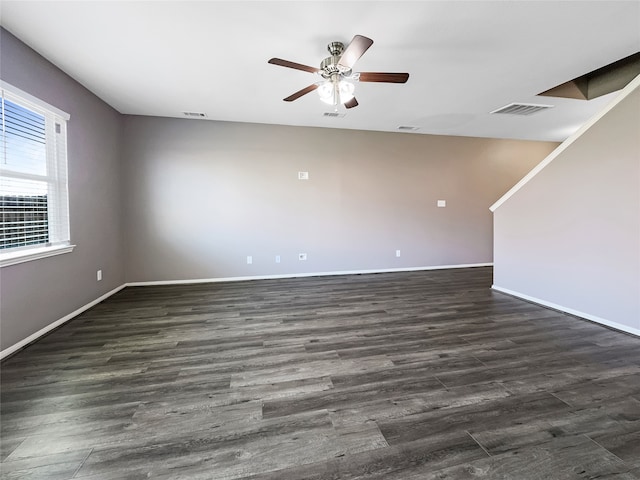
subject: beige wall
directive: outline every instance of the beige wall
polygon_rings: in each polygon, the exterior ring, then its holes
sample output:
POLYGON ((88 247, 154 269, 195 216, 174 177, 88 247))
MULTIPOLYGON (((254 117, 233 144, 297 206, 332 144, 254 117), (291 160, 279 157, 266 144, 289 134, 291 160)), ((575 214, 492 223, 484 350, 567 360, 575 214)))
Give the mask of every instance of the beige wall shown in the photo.
MULTIPOLYGON (((519 190, 495 210, 495 255, 494 282, 496 287, 530 298, 633 333, 640 334, 640 89, 636 86, 632 92, 576 140, 519 190)), ((634 83, 640 85, 640 77, 634 83)))
POLYGON ((485 263, 492 262, 492 219, 488 207, 557 146, 551 143, 322 129, 144 117, 125 117, 124 155, 126 191, 127 275, 128 282, 181 280, 387 269, 485 263), (309 171, 310 179, 304 182, 297 179, 298 171, 309 171), (437 199, 446 199, 447 208, 436 208, 437 199), (298 253, 308 253, 307 262, 298 261, 298 253), (245 263, 248 255, 253 256, 253 265, 245 263), (281 255, 281 264, 275 264, 275 255, 281 255), (401 258, 395 256, 396 248, 401 250, 401 258))

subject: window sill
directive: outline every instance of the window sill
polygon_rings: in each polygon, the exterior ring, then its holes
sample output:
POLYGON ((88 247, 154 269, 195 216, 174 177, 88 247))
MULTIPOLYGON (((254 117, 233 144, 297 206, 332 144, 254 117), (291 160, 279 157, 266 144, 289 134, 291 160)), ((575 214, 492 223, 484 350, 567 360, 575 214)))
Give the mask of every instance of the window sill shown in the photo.
POLYGON ((53 256, 69 253, 73 251, 75 245, 63 245, 59 246, 52 246, 28 249, 7 253, 0 253, 0 267, 4 267, 17 264, 31 261, 53 256))

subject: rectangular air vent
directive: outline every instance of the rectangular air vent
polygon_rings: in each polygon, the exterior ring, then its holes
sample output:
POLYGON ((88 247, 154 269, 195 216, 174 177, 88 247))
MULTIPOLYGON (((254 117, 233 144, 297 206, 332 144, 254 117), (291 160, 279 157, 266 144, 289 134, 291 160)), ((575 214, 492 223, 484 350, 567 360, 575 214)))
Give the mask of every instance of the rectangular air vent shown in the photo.
POLYGON ((415 131, 419 130, 420 127, 412 126, 401 125, 396 128, 401 131, 415 131))
POLYGON ((208 116, 204 113, 200 112, 183 112, 184 116, 191 118, 205 118, 208 116))
POLYGON ((326 112, 322 115, 325 117, 341 118, 345 117, 345 115, 344 113, 332 112, 326 112))
POLYGON ((491 114, 507 114, 525 116, 531 115, 540 111, 548 109, 553 107, 553 105, 532 104, 526 103, 512 103, 505 106, 491 112, 491 114))

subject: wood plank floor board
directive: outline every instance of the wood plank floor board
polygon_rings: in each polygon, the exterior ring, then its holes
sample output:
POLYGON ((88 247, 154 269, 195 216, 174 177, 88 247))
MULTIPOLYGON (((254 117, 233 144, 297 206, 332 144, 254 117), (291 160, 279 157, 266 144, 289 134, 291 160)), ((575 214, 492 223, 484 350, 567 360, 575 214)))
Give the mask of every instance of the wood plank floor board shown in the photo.
POLYGON ((583 407, 594 404, 602 404, 616 399, 623 398, 640 394, 640 373, 634 373, 627 375, 623 375, 595 380, 590 382, 570 385, 554 389, 552 393, 556 396, 572 406, 583 407))
MULTIPOLYGON (((412 475, 481 458, 486 458, 486 454, 466 432, 460 432, 453 435, 442 436, 435 438, 424 439, 399 446, 372 449, 347 456, 343 456, 306 464, 300 462, 296 465, 289 466, 272 471, 231 478, 242 478, 246 480, 325 480, 348 479, 387 480, 403 480, 409 478, 419 478, 412 475)), ((212 478, 210 470, 206 468, 187 473, 168 473, 158 477, 162 479, 203 480, 212 478)))
POLYGON ((473 383, 498 381, 507 382, 512 380, 521 379, 528 377, 539 377, 544 374, 554 372, 565 367, 571 367, 579 364, 566 359, 559 355, 559 358, 549 357, 534 363, 528 362, 514 362, 515 366, 495 364, 481 367, 475 366, 452 371, 439 373, 436 377, 447 387, 451 387, 471 384, 473 383))
POLYGON ((130 425, 133 417, 140 404, 137 402, 129 404, 116 404, 111 408, 100 407, 91 409, 76 409, 65 412, 51 411, 55 413, 46 413, 38 415, 3 415, 3 420, 1 433, 4 440, 14 439, 18 440, 37 435, 81 435, 87 431, 95 431, 101 429, 111 431, 121 430, 130 425))
POLYGON ((462 429, 473 433, 505 425, 523 424, 542 417, 554 415, 558 413, 567 413, 571 410, 566 404, 550 394, 544 392, 535 394, 512 396, 507 396, 452 409, 438 409, 419 414, 408 415, 400 419, 378 422, 382 433, 390 444, 400 444, 420 438, 426 435, 440 434, 462 429))
POLYGON ((40 456, 36 459, 30 458, 25 460, 21 459, 13 460, 9 458, 3 461, 1 473, 4 478, 9 478, 29 480, 65 480, 73 477, 91 452, 91 449, 83 449, 85 450, 71 451, 58 454, 40 456))
POLYGON ((143 439, 133 435, 126 439, 126 449, 114 444, 96 448, 79 471, 79 476, 95 474, 112 469, 115 463, 134 469, 149 465, 159 469, 173 470, 200 466, 204 463, 216 466, 215 478, 239 478, 248 472, 266 468, 275 470, 294 462, 310 463, 319 459, 344 455, 345 449, 327 411, 318 411, 311 414, 291 416, 284 420, 243 423, 234 427, 193 431, 158 432, 155 437, 143 439))
MULTIPOLYGON (((100 406, 108 406, 116 404, 125 405, 134 402, 149 401, 162 396, 180 394, 191 392, 211 393, 227 387, 230 382, 230 376, 226 374, 221 377, 209 377, 198 383, 193 382, 186 378, 180 381, 179 375, 175 375, 175 380, 163 384, 153 383, 144 384, 136 387, 134 378, 130 387, 111 388, 114 384, 104 381, 102 389, 84 391, 80 389, 76 390, 73 384, 65 395, 55 391, 54 395, 47 396, 46 388, 34 389, 36 393, 35 397, 3 402, 2 409, 2 414, 18 414, 26 409, 30 415, 35 415, 47 413, 53 410, 58 411, 70 411, 100 406)), ((153 378, 148 379, 152 382, 153 378)))
POLYGON ((559 415, 546 417, 546 421, 553 426, 555 436, 568 435, 585 435, 592 439, 605 437, 619 434, 620 432, 627 433, 637 432, 640 428, 640 424, 636 417, 638 405, 628 398, 605 406, 598 405, 586 408, 571 409, 570 415, 559 415))
POLYGON ((126 288, 1 363, 0 377, 0 479, 96 480, 185 479, 194 480, 399 480, 471 478, 537 480, 640 478, 640 339, 490 290, 492 268, 450 270, 126 288))
POLYGON ((640 425, 624 426, 618 430, 614 429, 604 434, 588 436, 601 446, 611 452, 631 466, 636 467, 640 467, 640 425))
MULTIPOLYGON (((27 438, 25 436, 7 435, 0 435, 0 462, 4 462, 7 457, 27 438)), ((2 472, 2 467, 0 467, 0 472, 2 472)))
POLYGON ((434 389, 427 392, 413 393, 407 395, 390 398, 377 398, 372 400, 360 402, 329 410, 334 418, 339 418, 342 424, 359 424, 374 421, 379 425, 385 422, 390 423, 408 416, 437 411, 441 412, 445 409, 457 409, 464 406, 476 405, 494 400, 513 396, 498 384, 478 384, 472 386, 449 389, 434 389))
POLYGON ((569 480, 594 479, 637 480, 628 465, 614 455, 584 436, 573 436, 557 438, 534 446, 530 446, 487 458, 428 473, 421 477, 426 480, 460 480, 473 479, 512 480, 522 478, 532 480, 563 479, 569 480))

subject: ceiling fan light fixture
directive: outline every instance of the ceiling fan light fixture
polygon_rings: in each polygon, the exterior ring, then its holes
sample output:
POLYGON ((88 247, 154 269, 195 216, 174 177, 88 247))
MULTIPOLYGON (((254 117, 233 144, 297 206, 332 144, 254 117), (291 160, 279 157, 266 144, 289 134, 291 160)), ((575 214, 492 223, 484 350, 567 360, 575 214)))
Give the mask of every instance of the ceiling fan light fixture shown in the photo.
POLYGON ((360 105, 354 96, 355 87, 353 82, 406 83, 409 77, 409 73, 374 72, 353 72, 352 68, 355 63, 373 43, 373 40, 361 35, 355 35, 350 43, 345 47, 342 42, 332 42, 327 46, 331 56, 324 59, 320 64, 320 69, 278 58, 271 58, 268 63, 320 75, 324 80, 312 84, 283 99, 287 102, 292 102, 316 89, 322 102, 334 107, 335 112, 338 105, 343 105, 347 110, 360 105))
POLYGON ((349 101, 354 98, 354 94, 355 88, 354 84, 350 82, 345 80, 341 80, 338 85, 339 85, 340 103, 343 104, 349 101))
POLYGON ((340 104, 344 104, 354 98, 355 85, 347 80, 338 80, 328 79, 317 87, 317 91, 320 98, 323 102, 333 106, 340 104))
POLYGON ((335 95, 335 88, 333 83, 330 79, 320 84, 317 89, 318 94, 321 100, 325 103, 332 105, 334 104, 335 95))

